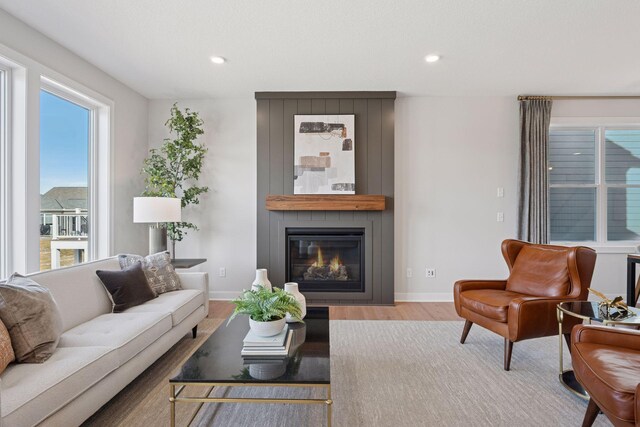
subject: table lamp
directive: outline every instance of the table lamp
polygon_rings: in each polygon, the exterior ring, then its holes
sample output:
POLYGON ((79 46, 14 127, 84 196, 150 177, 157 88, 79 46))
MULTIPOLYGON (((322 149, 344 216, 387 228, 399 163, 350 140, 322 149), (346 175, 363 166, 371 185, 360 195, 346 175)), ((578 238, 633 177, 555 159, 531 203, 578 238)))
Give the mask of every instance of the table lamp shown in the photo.
POLYGON ((166 228, 162 223, 181 221, 181 198, 159 197, 135 197, 133 207, 133 223, 150 223, 149 230, 149 254, 167 251, 167 232, 166 228))

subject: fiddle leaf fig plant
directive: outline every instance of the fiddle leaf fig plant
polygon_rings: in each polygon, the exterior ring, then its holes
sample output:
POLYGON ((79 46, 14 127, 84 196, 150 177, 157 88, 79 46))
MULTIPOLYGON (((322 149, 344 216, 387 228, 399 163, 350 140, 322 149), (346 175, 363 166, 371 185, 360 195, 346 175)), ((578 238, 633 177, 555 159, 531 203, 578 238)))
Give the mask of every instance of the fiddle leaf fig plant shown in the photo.
MULTIPOLYGON (((202 170, 207 148, 202 144, 196 143, 196 139, 204 133, 202 127, 204 123, 197 112, 193 112, 188 107, 183 111, 174 103, 170 111, 171 115, 165 124, 174 138, 165 138, 161 147, 157 149, 151 149, 148 157, 144 160, 142 172, 145 176, 145 190, 142 196, 155 197, 180 197, 182 208, 195 204, 200 204, 199 196, 209 191, 208 187, 196 185, 202 170)), ((167 234, 173 242, 175 255, 175 242, 182 240, 188 230, 198 230, 197 226, 190 222, 167 223, 167 234)))

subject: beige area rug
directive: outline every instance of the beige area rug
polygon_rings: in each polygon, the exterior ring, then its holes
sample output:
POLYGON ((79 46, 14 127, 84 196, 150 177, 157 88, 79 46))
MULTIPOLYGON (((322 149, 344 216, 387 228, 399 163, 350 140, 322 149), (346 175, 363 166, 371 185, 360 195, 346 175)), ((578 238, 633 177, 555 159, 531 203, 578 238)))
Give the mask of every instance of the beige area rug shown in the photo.
MULTIPOLYGON (((474 325, 465 345, 458 344, 463 322, 393 321, 331 321, 332 385, 334 404, 333 426, 580 426, 587 403, 571 394, 557 381, 558 345, 557 336, 514 344, 511 372, 502 370, 503 338, 474 325)), ((151 425, 162 426, 168 424, 168 388, 165 381, 196 344, 186 338, 88 421, 87 425, 151 425)), ((194 426, 323 426, 326 421, 326 410, 320 406, 269 404, 206 404, 197 415, 194 426)), ((214 395, 232 397, 269 397, 322 398, 323 390, 312 390, 276 388, 219 388, 214 395)), ((187 404, 178 406, 178 425, 183 425, 192 413, 187 404)), ((208 320, 200 327, 210 332, 220 321, 208 320)), ((599 426, 612 425, 601 414, 594 425, 599 426)), ((196 395, 195 387, 189 394, 196 395)))

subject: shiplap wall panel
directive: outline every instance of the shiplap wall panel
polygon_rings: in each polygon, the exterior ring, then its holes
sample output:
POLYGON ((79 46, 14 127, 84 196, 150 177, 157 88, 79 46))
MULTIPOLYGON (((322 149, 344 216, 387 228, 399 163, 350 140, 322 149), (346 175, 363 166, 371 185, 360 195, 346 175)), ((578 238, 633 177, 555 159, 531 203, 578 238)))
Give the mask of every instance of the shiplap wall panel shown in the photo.
POLYGON ((306 295, 310 303, 359 304, 392 304, 394 297, 393 275, 394 257, 393 203, 394 173, 394 96, 389 96, 390 92, 371 92, 294 93, 257 93, 258 193, 257 207, 258 211, 257 254, 258 268, 268 268, 270 279, 275 286, 282 286, 285 279, 282 239, 278 225, 280 221, 317 221, 320 226, 325 221, 371 221, 373 262, 370 267, 372 292, 371 300, 353 300, 345 293, 335 293, 335 299, 313 299, 313 292, 306 295), (355 114, 356 194, 384 194, 387 198, 387 209, 382 212, 292 211, 288 212, 269 211, 265 209, 266 194, 293 194, 294 131, 292 118, 296 114, 355 114))

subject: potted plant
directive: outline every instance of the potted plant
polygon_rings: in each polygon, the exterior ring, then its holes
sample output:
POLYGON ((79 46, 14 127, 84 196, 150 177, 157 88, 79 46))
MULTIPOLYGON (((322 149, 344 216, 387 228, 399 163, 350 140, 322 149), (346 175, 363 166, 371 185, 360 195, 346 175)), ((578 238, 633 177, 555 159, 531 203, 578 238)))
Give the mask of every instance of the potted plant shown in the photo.
POLYGON ((235 309, 229 319, 229 322, 238 315, 248 315, 251 330, 257 335, 265 337, 274 336, 281 332, 286 323, 286 316, 288 312, 293 318, 300 320, 302 314, 300 305, 294 296, 275 286, 272 291, 263 287, 257 287, 257 289, 244 291, 240 297, 231 301, 235 305, 235 309))
MULTIPOLYGON (((197 181, 201 173, 207 149, 204 145, 194 142, 204 132, 202 128, 203 123, 197 112, 193 112, 186 108, 183 112, 174 103, 170 111, 171 116, 165 124, 171 133, 176 135, 176 139, 166 138, 159 149, 151 149, 149 157, 144 160, 142 171, 145 176, 145 190, 142 196, 155 197, 180 197, 182 209, 192 204, 199 204, 199 196, 209 190, 206 186, 198 186, 197 181)), ((198 230, 197 226, 191 222, 184 222, 167 223, 167 233, 172 242, 172 254, 175 259, 175 242, 182 240, 187 230, 198 230)))

